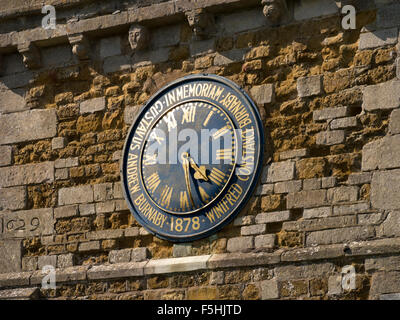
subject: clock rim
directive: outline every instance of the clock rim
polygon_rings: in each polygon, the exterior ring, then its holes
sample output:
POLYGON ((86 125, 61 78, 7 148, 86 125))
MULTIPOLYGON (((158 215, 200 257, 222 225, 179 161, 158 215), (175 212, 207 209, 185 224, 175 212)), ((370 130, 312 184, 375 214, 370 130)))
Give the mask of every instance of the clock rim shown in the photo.
POLYGON ((264 150, 265 134, 263 125, 259 111, 256 105, 247 92, 237 84, 231 80, 221 76, 213 74, 201 73, 203 74, 191 74, 177 79, 160 88, 157 92, 153 94, 141 108, 129 127, 126 135, 120 163, 120 174, 124 199, 128 205, 130 211, 141 226, 147 231, 160 239, 178 243, 190 242, 206 238, 215 234, 232 221, 248 203, 255 190, 261 177, 261 172, 264 159, 264 150), (224 84, 241 95, 248 104, 254 114, 254 118, 257 123, 256 129, 260 138, 259 147, 260 152, 255 165, 256 169, 252 177, 247 193, 243 199, 224 220, 221 220, 218 224, 203 232, 192 235, 173 236, 164 234, 153 230, 145 223, 144 223, 132 204, 131 205, 130 197, 125 187, 124 176, 124 167, 126 151, 129 147, 128 140, 137 121, 146 111, 148 106, 158 99, 158 97, 170 88, 195 79, 201 80, 208 79, 212 81, 219 82, 224 84))

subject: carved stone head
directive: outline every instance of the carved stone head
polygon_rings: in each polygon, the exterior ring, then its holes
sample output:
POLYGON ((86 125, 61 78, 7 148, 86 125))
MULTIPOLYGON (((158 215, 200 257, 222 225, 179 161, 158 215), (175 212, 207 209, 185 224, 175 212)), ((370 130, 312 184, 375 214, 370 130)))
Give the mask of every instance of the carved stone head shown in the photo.
POLYGON ((261 2, 264 7, 263 8, 263 12, 264 16, 268 19, 270 23, 275 24, 279 23, 282 18, 285 14, 287 10, 285 0, 262 0, 261 2))
POLYGON ((139 25, 132 25, 129 30, 129 42, 132 49, 132 50, 136 51, 145 49, 148 45, 150 39, 148 30, 146 27, 139 25))
POLYGON ((211 29, 213 25, 213 20, 212 15, 208 13, 203 9, 194 9, 196 10, 192 10, 185 13, 188 21, 188 23, 192 30, 195 37, 201 39, 202 39, 206 38, 208 29, 211 29))

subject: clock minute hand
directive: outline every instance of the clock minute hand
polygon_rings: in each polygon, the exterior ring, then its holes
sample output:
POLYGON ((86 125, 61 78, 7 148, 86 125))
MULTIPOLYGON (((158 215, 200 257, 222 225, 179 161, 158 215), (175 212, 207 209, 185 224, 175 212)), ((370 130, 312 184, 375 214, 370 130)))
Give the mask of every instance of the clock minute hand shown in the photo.
POLYGON ((182 165, 184 170, 185 178, 187 189, 191 203, 193 207, 195 206, 194 203, 193 197, 191 191, 190 181, 189 174, 190 176, 189 169, 189 164, 188 155, 187 153, 183 153, 182 156, 182 165))

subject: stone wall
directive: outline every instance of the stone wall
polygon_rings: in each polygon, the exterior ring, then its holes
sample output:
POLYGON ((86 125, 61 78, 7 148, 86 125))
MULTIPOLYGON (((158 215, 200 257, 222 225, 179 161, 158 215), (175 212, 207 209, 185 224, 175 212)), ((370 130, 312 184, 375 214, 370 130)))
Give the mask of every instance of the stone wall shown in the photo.
POLYGON ((0 298, 105 299, 388 299, 400 298, 400 154, 400 64, 397 58, 399 49, 400 3, 388 0, 352 1, 357 8, 357 30, 342 30, 340 8, 332 1, 300 0, 286 2, 278 17, 264 16, 261 1, 229 0, 181 1, 128 2, 127 7, 114 7, 108 0, 107 10, 101 11, 102 2, 74 1, 57 6, 57 30, 45 30, 40 27, 40 9, 31 19, 24 7, 2 9, 0 45, 0 298), (152 236, 134 220, 124 200, 120 182, 119 161, 129 125, 146 100, 166 83, 191 73, 211 73, 225 76, 243 87, 257 103, 266 131, 265 164, 258 188, 247 206, 231 224, 209 238, 186 244, 174 244, 152 236), (140 24, 151 36, 141 48, 133 48, 127 38, 131 24, 140 24), (42 269, 46 264, 56 267, 57 289, 41 289, 42 269), (189 12, 209 18, 207 34, 199 33, 185 18, 189 12), (355 276, 347 283, 351 270, 355 276))

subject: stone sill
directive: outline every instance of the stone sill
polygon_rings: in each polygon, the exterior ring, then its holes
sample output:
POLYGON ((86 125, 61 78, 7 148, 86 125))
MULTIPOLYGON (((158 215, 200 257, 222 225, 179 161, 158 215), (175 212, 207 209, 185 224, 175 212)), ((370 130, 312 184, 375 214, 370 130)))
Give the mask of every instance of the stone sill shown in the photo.
MULTIPOLYGON (((180 258, 156 259, 140 262, 123 263, 92 266, 76 266, 63 269, 56 269, 56 284, 69 282, 93 280, 103 280, 176 273, 243 267, 269 266, 278 264, 342 258, 347 257, 396 254, 400 251, 400 238, 388 238, 377 240, 358 242, 353 242, 347 245, 343 244, 337 244, 286 250, 281 249, 271 253, 234 253, 184 257, 180 258)), ((41 284, 44 275, 39 271, 0 274, 0 288, 32 286, 41 284)))

